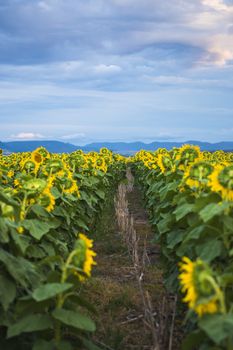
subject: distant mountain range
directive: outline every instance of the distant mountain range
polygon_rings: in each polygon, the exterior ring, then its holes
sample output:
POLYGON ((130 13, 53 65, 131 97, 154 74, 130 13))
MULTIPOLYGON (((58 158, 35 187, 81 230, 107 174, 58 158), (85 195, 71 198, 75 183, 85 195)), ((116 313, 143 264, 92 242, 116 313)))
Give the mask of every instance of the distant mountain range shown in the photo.
POLYGON ((93 151, 99 151, 100 148, 105 147, 115 152, 123 154, 132 154, 142 149, 147 150, 155 150, 159 148, 173 149, 171 148, 175 147, 180 147, 184 144, 191 144, 200 146, 201 150, 214 151, 216 150, 233 151, 233 142, 224 142, 212 143, 197 141, 193 140, 184 142, 154 142, 150 143, 136 142, 132 142, 128 143, 124 142, 101 142, 88 144, 84 146, 77 146, 70 143, 66 143, 58 141, 40 140, 42 141, 26 141, 0 142, 0 148, 3 149, 5 154, 15 152, 23 152, 32 151, 41 146, 45 147, 49 152, 56 153, 70 153, 78 149, 81 149, 86 152, 93 151))

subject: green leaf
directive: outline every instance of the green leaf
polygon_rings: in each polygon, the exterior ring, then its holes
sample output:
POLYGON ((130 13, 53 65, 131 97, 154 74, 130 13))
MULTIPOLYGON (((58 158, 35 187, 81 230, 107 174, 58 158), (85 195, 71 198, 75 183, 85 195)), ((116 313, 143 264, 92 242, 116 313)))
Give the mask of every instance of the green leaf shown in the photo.
POLYGON ((65 340, 62 340, 58 346, 58 350, 72 350, 74 349, 70 342, 65 340))
POLYGON ((50 217, 50 213, 47 212, 49 211, 47 211, 41 206, 37 204, 33 205, 31 209, 36 215, 40 217, 44 217, 46 218, 50 217))
POLYGON ((69 289, 73 286, 71 283, 49 283, 39 287, 33 291, 32 295, 33 299, 39 302, 45 300, 52 298, 57 295, 64 292, 69 289))
POLYGON ((167 234, 167 241, 168 245, 166 246, 171 249, 172 249, 179 243, 184 240, 185 232, 182 230, 177 230, 179 229, 171 231, 167 234))
POLYGON ((216 258, 217 257, 221 255, 223 246, 222 242, 221 242, 217 240, 208 240, 208 241, 201 244, 197 245, 195 250, 196 250, 197 255, 202 259, 208 262, 210 262, 216 258))
POLYGON ((101 348, 100 348, 94 344, 92 344, 94 343, 86 339, 82 338, 82 341, 85 346, 88 350, 101 350, 101 348))
POLYGON ((25 254, 25 253, 27 249, 30 244, 31 240, 31 237, 24 235, 19 234, 19 233, 14 230, 11 230, 10 235, 11 233, 11 237, 20 251, 23 253, 21 254, 25 254))
POLYGON ((95 192, 99 198, 100 197, 102 199, 106 198, 105 197, 105 192, 101 190, 96 190, 95 192))
POLYGON ((77 225, 82 229, 87 230, 85 231, 89 231, 89 228, 88 227, 83 220, 79 218, 79 219, 76 220, 77 225))
POLYGON ((75 328, 92 332, 96 330, 95 324, 90 318, 76 311, 69 310, 63 309, 55 309, 52 314, 55 319, 58 320, 64 324, 71 326, 75 328))
POLYGON ((28 219, 23 221, 22 226, 28 230, 29 232, 35 239, 40 240, 44 235, 50 231, 50 229, 55 228, 59 225, 58 224, 53 222, 44 222, 40 220, 34 219, 28 219))
POLYGON ((0 218, 0 242, 3 243, 8 243, 9 241, 9 236, 8 234, 9 228, 6 222, 6 219, 4 218, 0 218))
POLYGON ((199 326, 202 330, 206 332, 210 339, 212 339, 215 343, 220 344, 223 340, 228 338, 228 337, 232 336, 233 332, 233 314, 227 314, 225 315, 207 315, 202 318, 199 322, 199 326))
POLYGON ((185 203, 185 204, 178 206, 178 207, 174 212, 177 221, 181 219, 193 211, 194 205, 192 204, 185 203))
POLYGON ((174 221, 172 214, 169 213, 163 216, 165 217, 161 220, 159 222, 157 225, 158 229, 160 233, 164 233, 170 230, 171 225, 174 221))
POLYGON ((212 219, 214 216, 222 214, 228 207, 229 209, 229 204, 227 203, 221 203, 223 204, 217 203, 210 203, 199 212, 200 216, 204 222, 206 222, 212 219))
POLYGON ((204 336, 205 338, 205 334, 204 332, 199 330, 196 330, 187 335, 182 343, 182 345, 181 349, 184 350, 192 350, 196 349, 202 344, 203 340, 204 336))
POLYGON ((19 320, 14 324, 8 327, 7 335, 7 339, 18 335, 22 333, 26 333, 50 329, 54 326, 53 325, 51 318, 47 315, 39 314, 35 314, 33 315, 29 315, 19 320))
POLYGON ((36 341, 33 346, 32 350, 54 350, 54 344, 51 342, 46 341, 42 339, 40 339, 36 341))
POLYGON ((47 255, 41 247, 37 245, 36 246, 34 245, 30 245, 27 250, 26 255, 27 257, 32 258, 41 259, 45 257, 46 255, 47 257, 47 255))
POLYGON ((15 298, 16 294, 16 288, 15 284, 11 281, 6 276, 2 275, 0 275, 0 302, 4 310, 6 311, 15 298))
POLYGON ((6 269, 13 278, 20 283, 23 287, 27 287, 31 285, 32 285, 36 286, 40 280, 40 276, 37 271, 35 265, 30 262, 27 260, 21 257, 16 257, 7 252, 2 249, 0 249, 0 261, 4 264, 6 269))

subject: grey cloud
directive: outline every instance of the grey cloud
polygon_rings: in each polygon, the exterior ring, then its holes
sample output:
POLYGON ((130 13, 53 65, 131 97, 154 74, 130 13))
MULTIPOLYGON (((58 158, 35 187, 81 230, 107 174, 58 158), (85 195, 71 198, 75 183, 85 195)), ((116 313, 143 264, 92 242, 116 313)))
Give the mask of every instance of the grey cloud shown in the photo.
MULTIPOLYGON (((218 15, 211 28, 207 28, 199 23, 202 12, 211 17, 211 8, 208 13, 201 1, 181 1, 175 0, 169 3, 158 0, 107 0, 88 0, 84 2, 79 0, 62 0, 32 1, 26 0, 19 2, 9 0, 4 7, 0 7, 0 21, 1 32, 10 38, 12 44, 8 43, 2 47, 0 59, 2 62, 29 63, 39 63, 60 60, 76 60, 85 59, 95 53, 101 57, 113 54, 120 55, 140 52, 144 53, 149 48, 164 45, 163 51, 169 53, 171 46, 177 45, 178 50, 173 50, 173 54, 178 61, 186 53, 178 47, 196 48, 196 54, 201 56, 200 62, 205 58, 211 62, 212 56, 204 55, 203 51, 209 52, 209 35, 216 33, 216 26, 219 30, 218 15), (197 19, 198 25, 194 24, 197 19)), ((228 24, 230 14, 222 15, 228 24)), ((193 61, 191 49, 188 60, 193 61)), ((225 30, 220 28, 225 36, 225 30)))

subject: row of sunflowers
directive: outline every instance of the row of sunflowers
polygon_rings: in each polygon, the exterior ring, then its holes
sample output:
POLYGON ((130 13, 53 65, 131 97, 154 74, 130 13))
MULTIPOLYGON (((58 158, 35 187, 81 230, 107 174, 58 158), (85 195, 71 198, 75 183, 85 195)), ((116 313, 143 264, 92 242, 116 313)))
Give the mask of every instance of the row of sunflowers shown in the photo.
POLYGON ((224 349, 233 349, 233 153, 226 153, 222 151, 211 152, 201 152, 197 146, 186 145, 171 150, 159 149, 155 152, 139 151, 132 160, 135 174, 144 191, 146 203, 155 232, 155 239, 161 246, 167 275, 166 283, 169 290, 184 295, 183 300, 188 306, 187 322, 182 326, 186 329, 187 335, 183 343, 183 349, 217 350, 224 349))
POLYGON ((44 350, 58 349, 70 350, 74 348, 97 349, 90 340, 90 335, 95 329, 95 325, 90 316, 94 309, 85 298, 82 291, 83 282, 90 276, 95 257, 92 240, 88 237, 90 230, 94 230, 110 187, 114 186, 121 178, 125 168, 125 159, 104 148, 99 153, 93 152, 85 154, 81 151, 77 151, 71 154, 50 154, 46 149, 41 147, 32 152, 20 153, 4 156, 0 151, 0 348, 12 350, 44 350))

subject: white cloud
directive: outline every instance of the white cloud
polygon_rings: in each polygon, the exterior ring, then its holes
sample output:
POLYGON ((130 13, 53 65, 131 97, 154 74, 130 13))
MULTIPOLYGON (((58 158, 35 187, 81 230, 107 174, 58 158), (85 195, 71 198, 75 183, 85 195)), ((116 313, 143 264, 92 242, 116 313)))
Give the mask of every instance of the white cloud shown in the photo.
POLYGON ((121 71, 122 70, 120 66, 111 64, 109 65, 103 64, 99 64, 94 67, 94 72, 98 73, 99 74, 106 74, 117 73, 121 71))
POLYGON ((38 4, 38 6, 41 10, 46 11, 50 11, 51 9, 52 8, 48 5, 49 4, 44 1, 39 1, 38 4))
POLYGON ((74 134, 64 135, 60 137, 60 139, 65 140, 70 140, 77 139, 81 138, 81 139, 85 137, 86 137, 85 133, 76 133, 74 134))
POLYGON ((31 140, 42 139, 44 136, 38 133, 28 132, 22 132, 15 135, 13 133, 10 137, 10 139, 19 140, 31 140))
POLYGON ((229 11, 231 7, 226 5, 223 1, 219 0, 202 0, 203 5, 205 5, 217 11, 229 11))

